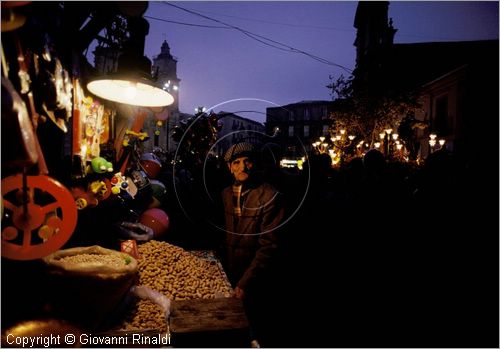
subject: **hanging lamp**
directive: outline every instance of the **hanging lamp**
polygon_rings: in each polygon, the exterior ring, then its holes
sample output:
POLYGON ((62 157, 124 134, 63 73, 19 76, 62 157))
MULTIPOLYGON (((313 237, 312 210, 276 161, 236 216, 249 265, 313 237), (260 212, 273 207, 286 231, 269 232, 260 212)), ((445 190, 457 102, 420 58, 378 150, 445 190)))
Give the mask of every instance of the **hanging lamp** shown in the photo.
MULTIPOLYGON (((149 73, 140 67, 140 60, 145 61, 149 61, 148 57, 135 57, 133 66, 127 66, 122 63, 123 59, 130 60, 123 56, 128 54, 124 53, 120 58, 118 64, 119 69, 117 73, 106 76, 100 77, 89 82, 87 85, 88 90, 96 96, 112 101, 136 106, 151 107, 161 107, 170 105, 175 101, 171 94, 164 90, 155 86, 149 73)), ((148 65, 147 63, 142 65, 148 65)))
POLYGON ((117 71, 108 75, 95 78, 87 84, 88 90, 96 96, 112 101, 136 106, 149 107, 162 107, 170 105, 174 102, 173 96, 169 93, 161 88, 155 86, 151 73, 151 61, 147 57, 143 55, 145 38, 149 30, 149 23, 142 17, 128 19, 128 29, 130 33, 130 38, 125 44, 123 50, 123 54, 118 58, 117 71))

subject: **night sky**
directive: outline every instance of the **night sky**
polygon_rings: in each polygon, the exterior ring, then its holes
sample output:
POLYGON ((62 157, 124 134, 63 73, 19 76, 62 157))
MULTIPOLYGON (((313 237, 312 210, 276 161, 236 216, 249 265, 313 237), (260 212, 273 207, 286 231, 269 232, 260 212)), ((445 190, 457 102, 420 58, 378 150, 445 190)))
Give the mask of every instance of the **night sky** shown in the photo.
MULTIPOLYGON (((172 2, 172 6, 165 2, 151 2, 145 15, 150 24, 150 32, 146 39, 145 53, 150 59, 160 53, 161 44, 165 39, 169 43, 172 55, 178 58, 177 72, 180 79, 180 112, 194 113, 194 108, 200 106, 219 111, 236 112, 241 115, 264 123, 266 108, 307 100, 331 100, 327 86, 330 77, 348 76, 355 65, 355 29, 353 25, 357 2, 324 1, 320 2, 208 2, 172 2), (231 102, 236 99, 262 99, 249 101, 231 102)), ((398 31, 395 37, 395 43, 498 39, 498 2, 390 2, 389 15, 398 31)))

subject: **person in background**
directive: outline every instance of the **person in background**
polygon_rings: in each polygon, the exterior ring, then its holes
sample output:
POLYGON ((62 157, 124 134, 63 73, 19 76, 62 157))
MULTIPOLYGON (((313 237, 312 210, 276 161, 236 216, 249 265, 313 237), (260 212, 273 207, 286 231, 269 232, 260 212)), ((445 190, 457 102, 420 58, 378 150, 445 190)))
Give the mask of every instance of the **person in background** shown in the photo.
POLYGON ((249 322, 255 338, 259 340, 259 327, 265 319, 266 306, 265 301, 269 292, 269 283, 272 267, 277 251, 277 237, 276 232, 283 220, 284 214, 284 209, 280 199, 280 193, 270 184, 260 181, 256 176, 254 164, 255 154, 253 144, 242 142, 232 146, 227 150, 224 159, 234 179, 233 184, 222 191, 222 198, 224 207, 226 235, 225 246, 225 267, 230 281, 235 290, 233 296, 243 301, 249 322))

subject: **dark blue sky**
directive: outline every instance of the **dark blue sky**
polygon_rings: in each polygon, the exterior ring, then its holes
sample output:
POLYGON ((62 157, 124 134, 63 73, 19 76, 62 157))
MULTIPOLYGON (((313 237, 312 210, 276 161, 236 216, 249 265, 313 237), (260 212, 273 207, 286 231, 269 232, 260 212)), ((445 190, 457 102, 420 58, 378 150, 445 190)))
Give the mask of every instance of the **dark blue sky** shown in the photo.
MULTIPOLYGON (((325 87, 329 82, 329 76, 350 75, 336 64, 352 70, 355 64, 354 31, 353 24, 357 2, 322 1, 318 2, 301 1, 287 2, 242 2, 238 1, 218 2, 172 2, 176 7, 160 2, 150 2, 146 16, 183 23, 179 24, 148 18, 150 31, 146 39, 145 54, 150 58, 159 54, 162 41, 166 39, 170 46, 171 52, 178 60, 178 76, 181 80, 179 101, 181 112, 193 113, 195 107, 200 106, 234 112, 252 110, 257 112, 238 114, 261 122, 265 121, 265 109, 275 105, 283 105, 304 100, 330 100, 329 90, 325 87), (218 20, 217 22, 183 10, 178 7, 218 20), (264 101, 233 101, 237 99, 260 99, 264 101), (240 29, 228 29, 227 24, 240 29)), ((396 43, 494 39, 498 39, 498 2, 426 2, 390 2, 389 17, 393 18, 393 26, 398 29, 395 38, 396 43)))

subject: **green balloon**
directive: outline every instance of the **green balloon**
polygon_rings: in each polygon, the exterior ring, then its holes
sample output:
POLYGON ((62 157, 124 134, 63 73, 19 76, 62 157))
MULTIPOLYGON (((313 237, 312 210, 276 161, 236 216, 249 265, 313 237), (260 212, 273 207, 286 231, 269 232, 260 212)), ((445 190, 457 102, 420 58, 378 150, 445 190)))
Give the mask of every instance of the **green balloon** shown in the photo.
POLYGON ((161 182, 157 180, 152 179, 150 182, 153 191, 152 196, 156 199, 161 203, 164 203, 166 199, 167 189, 166 191, 165 185, 161 182))

